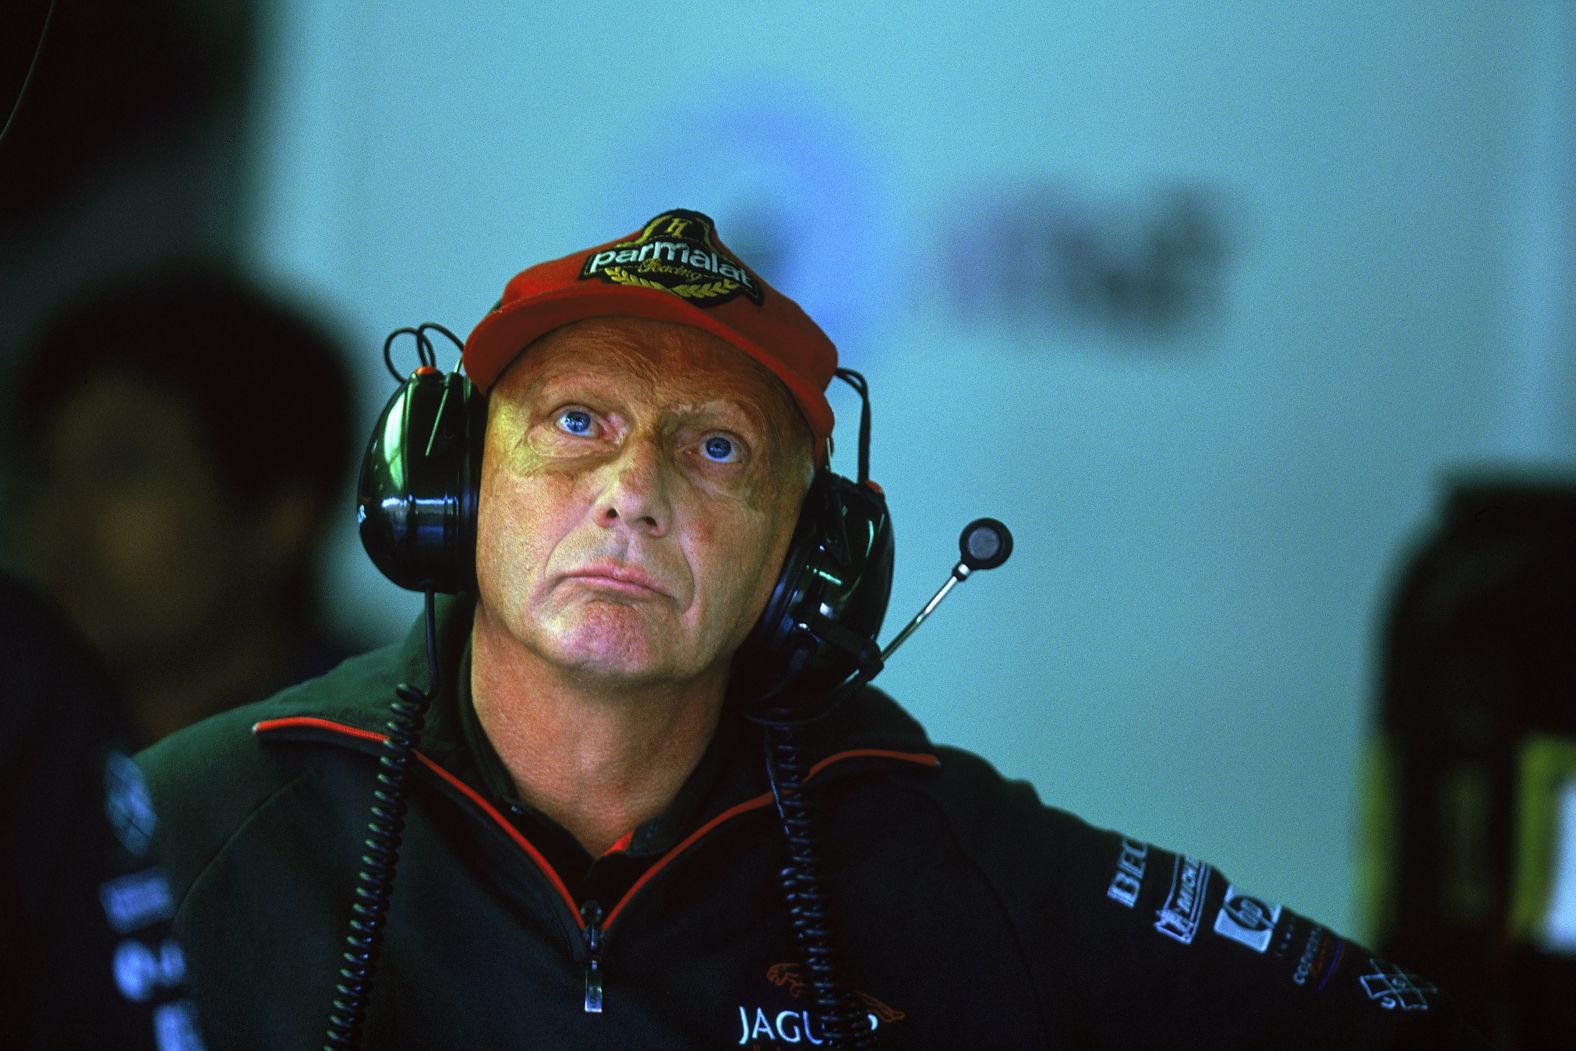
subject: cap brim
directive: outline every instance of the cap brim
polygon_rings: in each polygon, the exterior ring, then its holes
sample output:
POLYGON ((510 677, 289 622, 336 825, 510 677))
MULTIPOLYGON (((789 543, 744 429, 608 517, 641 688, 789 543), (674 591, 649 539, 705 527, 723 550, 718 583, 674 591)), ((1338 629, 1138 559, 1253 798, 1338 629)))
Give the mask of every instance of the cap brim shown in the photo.
POLYGON ((785 368, 766 349, 713 315, 668 292, 636 287, 619 287, 588 283, 541 292, 513 305, 501 307, 485 316, 474 328, 465 343, 463 358, 467 374, 480 389, 488 392, 502 373, 532 341, 561 326, 595 317, 630 316, 683 324, 706 331, 731 344, 767 369, 786 386, 818 440, 831 435, 834 415, 822 392, 785 368))

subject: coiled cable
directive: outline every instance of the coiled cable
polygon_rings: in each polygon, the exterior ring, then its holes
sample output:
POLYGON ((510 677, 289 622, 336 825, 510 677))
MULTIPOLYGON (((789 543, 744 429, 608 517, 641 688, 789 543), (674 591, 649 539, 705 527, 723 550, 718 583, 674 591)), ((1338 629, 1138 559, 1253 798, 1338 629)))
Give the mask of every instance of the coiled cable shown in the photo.
POLYGON ((405 789, 426 713, 439 685, 436 637, 435 594, 430 589, 425 592, 425 626, 429 687, 425 692, 403 682, 397 686, 379 764, 362 863, 354 893, 351 919, 345 940, 325 1042, 325 1051, 359 1047, 391 897, 407 806, 405 789))
POLYGON ((767 775, 786 840, 789 859, 779 872, 788 916, 823 1032, 822 1040, 830 1049, 876 1049, 875 1035, 846 978, 836 944, 834 925, 821 875, 821 860, 813 809, 803 787, 806 772, 790 710, 780 706, 769 715, 756 720, 764 725, 767 775))

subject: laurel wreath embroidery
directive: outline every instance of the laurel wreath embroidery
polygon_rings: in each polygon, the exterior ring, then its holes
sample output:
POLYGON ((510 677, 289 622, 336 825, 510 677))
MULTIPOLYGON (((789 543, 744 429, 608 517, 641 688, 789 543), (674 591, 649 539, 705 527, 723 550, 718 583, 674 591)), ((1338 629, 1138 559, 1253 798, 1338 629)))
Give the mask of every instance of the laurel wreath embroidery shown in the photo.
POLYGON ((620 267, 609 267, 603 272, 615 282, 670 292, 685 298, 712 298, 730 293, 738 289, 739 283, 724 279, 703 283, 689 283, 670 286, 635 275, 620 267))

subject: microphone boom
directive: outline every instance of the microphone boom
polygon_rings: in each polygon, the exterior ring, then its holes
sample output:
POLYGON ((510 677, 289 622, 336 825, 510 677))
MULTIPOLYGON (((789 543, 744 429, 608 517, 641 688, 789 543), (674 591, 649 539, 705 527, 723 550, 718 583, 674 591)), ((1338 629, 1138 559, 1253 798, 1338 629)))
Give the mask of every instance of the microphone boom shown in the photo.
POLYGON ((1003 523, 993 518, 980 518, 969 523, 963 530, 959 538, 960 561, 954 566, 948 579, 915 616, 882 651, 880 657, 883 664, 930 614, 956 585, 977 570, 993 569, 1003 564, 1011 554, 1013 545, 1011 533, 1003 523))

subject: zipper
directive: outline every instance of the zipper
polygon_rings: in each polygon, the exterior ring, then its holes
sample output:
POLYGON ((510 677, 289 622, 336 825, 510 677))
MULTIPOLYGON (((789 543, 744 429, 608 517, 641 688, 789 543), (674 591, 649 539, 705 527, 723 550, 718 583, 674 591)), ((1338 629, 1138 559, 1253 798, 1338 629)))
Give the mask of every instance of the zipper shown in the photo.
MULTIPOLYGON (((594 898, 577 907, 572 893, 543 855, 502 812, 470 786, 419 750, 412 754, 419 763, 484 814, 532 860, 579 924, 587 954, 584 988, 584 1012, 602 1014, 604 995, 603 951, 608 928, 643 887, 678 857, 719 827, 748 812, 770 808, 770 793, 737 803, 692 832, 653 865, 625 893, 609 912, 594 898)), ((252 727, 254 735, 294 731, 304 737, 325 731, 338 738, 350 737, 371 744, 385 740, 385 734, 318 717, 293 716, 261 721, 252 727)), ((908 752, 871 748, 847 750, 824 758, 812 766, 805 779, 807 783, 826 767, 845 759, 866 757, 895 759, 933 768, 941 765, 934 753, 908 752)))
POLYGON ((605 932, 603 926, 603 908, 594 898, 583 904, 579 911, 583 924, 582 933, 587 952, 585 975, 584 1012, 598 1014, 603 1011, 603 969, 602 954, 605 932))

